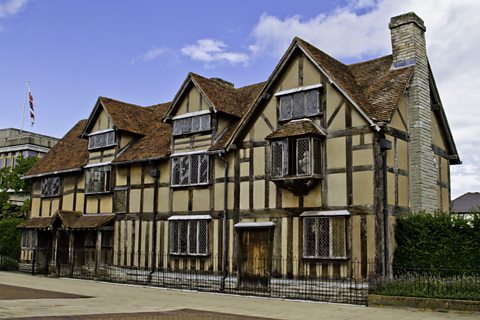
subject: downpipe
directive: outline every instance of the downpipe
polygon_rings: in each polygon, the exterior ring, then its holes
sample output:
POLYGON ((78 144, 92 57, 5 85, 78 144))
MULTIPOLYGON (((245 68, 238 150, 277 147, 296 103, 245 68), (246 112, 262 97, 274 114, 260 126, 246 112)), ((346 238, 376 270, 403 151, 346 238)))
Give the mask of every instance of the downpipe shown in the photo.
POLYGON ((222 227, 222 248, 223 272, 221 280, 220 289, 222 293, 225 289, 225 285, 228 274, 228 237, 227 222, 228 214, 227 210, 228 200, 228 161, 224 157, 222 153, 218 153, 219 159, 223 161, 224 165, 224 205, 222 227))
POLYGON ((384 246, 384 276, 389 278, 390 274, 390 251, 389 238, 390 240, 389 231, 389 224, 388 201, 388 188, 387 173, 388 175, 387 166, 387 151, 391 149, 391 142, 383 137, 380 142, 380 146, 382 154, 382 160, 383 182, 383 217, 384 219, 383 224, 384 246))

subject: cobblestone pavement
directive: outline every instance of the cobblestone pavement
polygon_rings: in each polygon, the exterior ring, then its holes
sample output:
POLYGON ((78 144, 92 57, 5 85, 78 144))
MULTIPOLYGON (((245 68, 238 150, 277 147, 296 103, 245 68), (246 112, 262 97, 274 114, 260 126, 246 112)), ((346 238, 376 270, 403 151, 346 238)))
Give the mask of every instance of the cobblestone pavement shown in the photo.
POLYGON ((480 319, 480 314, 450 312, 446 313, 401 309, 379 308, 274 299, 172 290, 157 288, 125 285, 61 278, 50 278, 18 273, 0 272, 0 284, 81 295, 91 298, 66 299, 62 298, 6 300, 0 300, 0 318, 17 318, 28 317, 35 319, 46 317, 62 316, 63 319, 188 319, 250 319, 237 316, 260 317, 274 319, 350 319, 361 320, 365 319, 380 320, 400 319, 404 320, 447 319, 480 319), (78 317, 78 315, 91 315, 91 317, 78 317))

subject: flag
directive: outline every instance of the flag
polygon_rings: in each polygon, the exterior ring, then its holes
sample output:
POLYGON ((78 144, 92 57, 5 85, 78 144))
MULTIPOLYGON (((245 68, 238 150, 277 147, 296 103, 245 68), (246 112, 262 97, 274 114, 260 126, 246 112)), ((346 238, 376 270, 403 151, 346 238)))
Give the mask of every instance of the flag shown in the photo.
POLYGON ((34 105, 34 101, 33 94, 32 96, 30 89, 28 94, 29 96, 30 115, 30 118, 31 126, 33 126, 35 120, 34 105))

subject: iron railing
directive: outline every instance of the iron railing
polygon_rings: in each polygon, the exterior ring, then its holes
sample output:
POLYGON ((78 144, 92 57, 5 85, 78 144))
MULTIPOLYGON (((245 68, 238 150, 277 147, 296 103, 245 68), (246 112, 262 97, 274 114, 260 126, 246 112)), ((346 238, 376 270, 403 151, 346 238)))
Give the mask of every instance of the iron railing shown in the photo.
POLYGON ((480 269, 474 270, 431 268, 402 268, 398 267, 393 269, 393 276, 390 278, 384 278, 370 279, 369 293, 375 294, 401 296, 419 297, 452 299, 469 300, 480 300, 480 269))
POLYGON ((262 296, 289 299, 296 299, 355 304, 366 304, 368 289, 368 279, 354 277, 359 274, 360 262, 342 262, 342 266, 327 263, 320 267, 321 263, 305 261, 301 259, 282 259, 274 257, 270 259, 252 259, 248 260, 232 257, 228 272, 221 271, 222 259, 216 256, 188 256, 162 255, 157 256, 157 266, 152 270, 150 256, 142 253, 120 252, 113 253, 113 250, 102 250, 99 263, 95 250, 75 250, 70 258, 61 257, 65 252, 55 252, 51 250, 36 248, 31 270, 35 274, 55 274, 62 277, 67 277, 115 282, 200 291, 262 296), (286 276, 274 271, 287 265, 300 267, 293 267, 294 271, 286 276))

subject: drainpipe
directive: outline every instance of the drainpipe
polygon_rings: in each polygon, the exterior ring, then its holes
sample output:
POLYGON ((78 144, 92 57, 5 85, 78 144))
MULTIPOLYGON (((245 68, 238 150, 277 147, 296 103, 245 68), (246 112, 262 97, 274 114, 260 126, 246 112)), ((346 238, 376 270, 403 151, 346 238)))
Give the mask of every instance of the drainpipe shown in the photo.
POLYGON ((387 171, 387 151, 391 149, 391 142, 383 136, 380 141, 380 147, 382 154, 383 183, 383 214, 384 222, 383 220, 384 246, 384 276, 389 278, 390 274, 390 261, 389 230, 389 224, 388 201, 388 194, 387 171))
POLYGON ((227 221, 228 215, 227 211, 228 201, 228 162, 221 153, 218 153, 218 157, 223 161, 224 165, 224 200, 223 221, 222 244, 223 252, 222 256, 223 260, 223 275, 221 280, 220 291, 225 291, 225 285, 226 279, 228 275, 228 240, 227 221))
POLYGON ((156 166, 151 170, 150 174, 154 181, 154 192, 153 215, 152 224, 153 222, 152 229, 152 252, 151 267, 151 271, 149 277, 149 281, 151 281, 153 273, 155 272, 156 266, 156 259, 157 261, 156 253, 157 225, 158 203, 158 180, 160 175, 160 171, 156 166))

